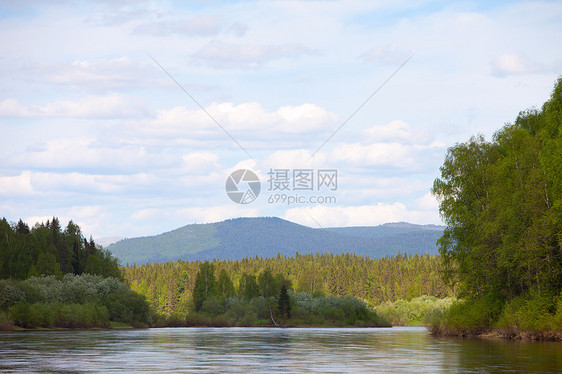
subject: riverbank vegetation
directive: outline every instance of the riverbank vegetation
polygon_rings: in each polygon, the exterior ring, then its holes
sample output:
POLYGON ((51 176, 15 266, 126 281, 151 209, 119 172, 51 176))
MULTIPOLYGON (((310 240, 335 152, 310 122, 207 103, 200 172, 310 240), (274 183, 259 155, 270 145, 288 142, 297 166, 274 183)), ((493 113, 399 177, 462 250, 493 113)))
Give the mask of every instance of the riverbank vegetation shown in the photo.
POLYGON ((243 273, 240 282, 235 286, 226 270, 222 269, 216 278, 214 263, 205 262, 200 264, 200 269, 196 276, 192 297, 192 303, 187 313, 175 312, 167 316, 161 315, 154 324, 164 326, 319 326, 341 327, 346 326, 375 327, 390 326, 389 322, 363 301, 351 296, 341 296, 325 295, 317 290, 313 295, 306 292, 294 292, 290 281, 280 273, 274 274, 268 267, 258 274, 243 273))
MULTIPOLYGON (((364 301, 371 305, 378 305, 385 302, 393 302, 401 299, 408 300, 425 295, 443 298, 454 296, 453 288, 445 284, 440 277, 441 261, 438 256, 429 256, 423 255, 384 257, 377 260, 351 254, 337 255, 330 254, 298 255, 291 257, 279 256, 272 258, 263 258, 257 257, 225 261, 215 260, 211 262, 219 279, 223 273, 229 276, 234 286, 238 288, 247 281, 249 276, 257 277, 267 269, 287 280, 295 294, 305 292, 310 295, 351 296, 364 301)), ((144 295, 155 310, 163 314, 185 313, 193 309, 192 296, 201 261, 183 261, 179 260, 174 262, 133 265, 124 268, 124 276, 132 289, 144 295)))
POLYGON ((453 297, 444 298, 440 299, 433 296, 424 295, 410 300, 405 300, 401 299, 394 302, 385 302, 375 307, 376 312, 390 322, 394 326, 401 326, 414 325, 418 326, 430 324, 436 316, 440 316, 446 311, 455 303, 456 299, 453 297))
POLYGON ((64 231, 60 226, 58 219, 54 218, 46 223, 37 224, 31 229, 21 220, 16 224, 9 224, 5 218, 0 221, 0 330, 8 330, 16 326, 24 328, 82 328, 109 327, 113 321, 134 326, 147 326, 151 324, 153 314, 145 297, 131 290, 123 281, 123 277, 117 259, 90 240, 84 239, 79 226, 70 221, 64 231))
POLYGON ((439 242, 445 280, 458 286, 459 295, 464 300, 454 303, 449 310, 435 317, 431 328, 434 333, 449 335, 475 335, 487 333, 492 329, 506 337, 528 337, 549 339, 562 338, 562 79, 560 77, 550 98, 540 110, 532 109, 520 113, 514 123, 505 126, 488 142, 481 135, 450 148, 441 170, 441 177, 434 182, 433 192, 440 202, 440 213, 448 226, 439 242))
POLYGON ((149 326, 152 321, 152 314, 148 304, 143 296, 131 290, 117 278, 106 278, 96 275, 86 274, 80 275, 66 274, 60 280, 53 276, 33 277, 26 280, 0 280, 0 329, 8 329, 13 325, 25 328, 51 328, 55 327, 66 328, 78 328, 109 327, 111 321, 120 322, 135 326, 149 326))

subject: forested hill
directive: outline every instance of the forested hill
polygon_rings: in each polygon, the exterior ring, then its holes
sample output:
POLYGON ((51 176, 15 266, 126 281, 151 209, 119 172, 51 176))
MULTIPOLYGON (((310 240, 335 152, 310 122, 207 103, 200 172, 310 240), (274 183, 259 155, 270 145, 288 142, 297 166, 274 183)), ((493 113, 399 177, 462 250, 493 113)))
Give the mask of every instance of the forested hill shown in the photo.
POLYGON ((160 235, 122 240, 109 246, 109 250, 120 259, 122 264, 163 262, 178 260, 197 260, 214 259, 233 260, 256 256, 267 257, 275 257, 279 253, 285 256, 293 256, 298 252, 302 254, 315 253, 331 253, 335 254, 352 253, 378 258, 399 253, 408 254, 437 254, 436 242, 442 234, 444 227, 431 225, 426 226, 403 223, 393 223, 370 227, 356 227, 317 229, 304 226, 278 218, 263 217, 261 218, 237 218, 216 223, 188 225, 160 235))

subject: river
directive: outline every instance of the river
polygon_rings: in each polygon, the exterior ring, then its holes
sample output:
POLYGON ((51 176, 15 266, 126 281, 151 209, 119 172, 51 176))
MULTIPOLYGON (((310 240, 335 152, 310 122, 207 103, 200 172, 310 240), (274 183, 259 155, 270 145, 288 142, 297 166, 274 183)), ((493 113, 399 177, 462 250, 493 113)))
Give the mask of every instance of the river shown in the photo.
POLYGON ((498 341, 432 337, 425 328, 409 327, 384 329, 333 329, 321 328, 299 329, 251 328, 186 328, 111 330, 19 331, 0 333, 0 373, 62 372, 66 373, 119 372, 133 373, 138 372, 168 373, 187 372, 264 373, 292 373, 296 372, 331 373, 415 372, 420 373, 456 372, 471 373, 496 372, 527 373, 535 372, 554 373, 562 372, 562 343, 498 341))

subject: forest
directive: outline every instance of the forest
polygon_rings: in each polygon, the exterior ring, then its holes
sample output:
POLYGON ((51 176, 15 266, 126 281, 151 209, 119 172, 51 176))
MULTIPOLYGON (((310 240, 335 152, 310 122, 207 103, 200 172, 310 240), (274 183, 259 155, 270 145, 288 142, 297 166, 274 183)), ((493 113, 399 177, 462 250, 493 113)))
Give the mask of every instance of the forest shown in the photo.
POLYGON ((83 236, 80 227, 71 220, 63 230, 60 225, 58 218, 54 217, 45 223, 37 223, 32 229, 20 219, 17 223, 12 225, 4 218, 0 222, 0 279, 25 279, 32 276, 51 275, 61 278, 63 274, 71 273, 77 275, 84 273, 121 278, 121 273, 118 261, 111 253, 97 246, 92 237, 88 240, 83 236))
POLYGON ((312 294, 305 292, 295 293, 289 280, 281 273, 274 274, 269 267, 258 274, 242 273, 238 286, 235 286, 226 270, 222 268, 217 278, 214 264, 207 261, 199 265, 192 296, 192 304, 188 313, 173 313, 166 316, 165 325, 172 326, 280 326, 288 327, 321 326, 332 327, 336 326, 367 327, 389 327, 390 323, 362 300, 349 296, 323 295, 319 290, 312 294))
POLYGON ((373 305, 386 302, 384 310, 395 324, 406 324, 408 316, 419 319, 417 311, 429 308, 426 297, 423 308, 408 309, 405 305, 421 305, 416 299, 423 295, 446 297, 453 296, 453 291, 440 280, 440 262, 437 256, 420 255, 387 257, 376 259, 349 254, 310 254, 287 257, 279 254, 272 258, 253 257, 240 260, 189 261, 180 261, 120 267, 116 258, 90 240, 85 239, 79 226, 70 221, 64 230, 56 217, 44 223, 38 223, 31 229, 22 221, 10 224, 4 218, 0 223, 0 329, 10 329, 13 325, 25 328, 46 328, 67 327, 74 328, 107 327, 120 325, 138 326, 388 326, 390 322, 374 309, 373 305), (205 293, 201 292, 202 275, 205 280, 205 293), (403 303, 391 303, 403 299, 403 303))
POLYGON ((475 335, 497 328, 505 336, 526 336, 562 339, 562 78, 559 78, 549 99, 540 109, 530 109, 519 113, 514 123, 506 125, 494 134, 492 141, 486 141, 483 136, 476 136, 449 149, 441 170, 441 177, 434 181, 433 192, 440 202, 440 213, 447 226, 439 243, 445 281, 458 286, 459 296, 465 300, 453 305, 446 314, 437 317, 431 329, 436 333, 459 335, 475 335))
POLYGON ((0 221, 0 330, 11 329, 15 325, 23 328, 52 327, 79 328, 108 327, 120 324, 139 326, 149 326, 152 322, 152 311, 144 296, 132 291, 125 283, 117 260, 107 251, 96 245, 92 239, 85 239, 79 226, 70 221, 63 231, 58 219, 55 217, 45 223, 38 223, 31 229, 21 220, 13 224, 8 223, 5 218, 0 221))
MULTIPOLYGON (((439 298, 453 297, 454 293, 452 287, 446 285, 440 278, 441 262, 438 256, 419 255, 387 257, 376 259, 350 254, 337 255, 331 254, 310 254, 302 255, 297 253, 293 258, 280 255, 270 258, 253 257, 240 260, 215 260, 210 262, 216 275, 226 274, 232 282, 238 296, 243 294, 244 285, 249 276, 258 278, 266 269, 287 281, 295 293, 305 292, 309 295, 331 295, 335 297, 348 296, 363 300, 372 305, 396 301, 402 299, 408 300, 425 295, 430 295, 439 298)), ((174 261, 140 265, 130 265, 124 268, 124 275, 133 290, 145 295, 151 306, 157 311, 164 314, 185 313, 194 309, 193 298, 197 275, 204 261, 174 261)))

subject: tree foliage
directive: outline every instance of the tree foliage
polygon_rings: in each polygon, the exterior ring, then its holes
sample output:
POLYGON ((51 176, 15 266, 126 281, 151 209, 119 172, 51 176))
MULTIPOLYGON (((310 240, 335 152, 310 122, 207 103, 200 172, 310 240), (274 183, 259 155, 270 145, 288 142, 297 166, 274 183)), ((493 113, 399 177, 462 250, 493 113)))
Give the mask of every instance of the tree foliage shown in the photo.
POLYGON ((285 319, 290 319, 291 317, 291 305, 286 284, 282 284, 279 294, 278 299, 278 312, 281 317, 285 319))
POLYGON ((131 290, 120 279, 87 274, 78 275, 66 274, 61 280, 53 276, 32 277, 26 280, 0 280, 0 314, 8 316, 15 325, 26 328, 45 327, 66 327, 70 328, 109 327, 110 321, 121 322, 133 325, 145 326, 152 324, 152 313, 145 297, 131 290))
POLYGON ((549 99, 540 110, 532 109, 520 112, 514 123, 506 125, 494 135, 492 141, 487 141, 481 136, 473 137, 468 141, 451 147, 441 168, 441 177, 434 181, 433 192, 440 202, 440 212, 447 225, 439 244, 446 280, 460 285, 460 295, 466 298, 453 306, 440 323, 436 324, 435 330, 440 331, 447 328, 454 333, 478 332, 494 326, 537 330, 539 325, 544 329, 562 330, 562 305, 556 302, 562 294, 562 79, 559 78, 549 99))
POLYGON ((92 238, 88 240, 84 237, 79 226, 71 220, 63 231, 57 218, 53 218, 45 223, 38 223, 31 229, 20 219, 16 224, 11 224, 4 218, 0 220, 0 279, 10 278, 25 279, 30 276, 53 275, 59 278, 64 274, 81 274, 86 273, 112 277, 122 278, 118 262, 109 252, 96 245, 92 238))
POLYGON ((440 213, 448 226, 439 242, 447 279, 460 282, 463 295, 474 297, 491 294, 503 299, 511 299, 532 290, 541 293, 559 294, 562 284, 562 79, 559 79, 550 100, 544 104, 542 110, 528 110, 520 113, 514 124, 508 124, 495 134, 492 141, 486 141, 481 135, 450 148, 441 169, 441 177, 434 182, 433 191, 440 201, 440 213))
POLYGON ((214 273, 214 265, 206 261, 203 263, 201 263, 199 272, 196 277, 194 290, 193 293, 193 299, 196 312, 202 309, 203 304, 209 297, 217 294, 216 281, 214 273))
MULTIPOLYGON (((274 258, 255 257, 232 261, 215 260, 211 262, 218 276, 219 297, 223 296, 221 274, 227 275, 233 285, 234 294, 243 299, 250 300, 258 296, 278 296, 282 282, 287 281, 287 288, 310 294, 343 296, 347 295, 356 297, 375 305, 386 301, 407 300, 424 295, 431 295, 440 298, 453 296, 453 290, 439 278, 442 267, 440 257, 423 255, 405 256, 401 255, 375 259, 350 254, 338 255, 329 254, 305 255, 298 254, 293 257, 278 256, 274 258), (271 286, 263 292, 266 284, 271 286)), ((191 308, 197 275, 200 271, 202 262, 196 261, 179 261, 139 265, 130 265, 124 268, 125 277, 132 289, 144 294, 154 309, 163 314, 184 313, 191 308)))

